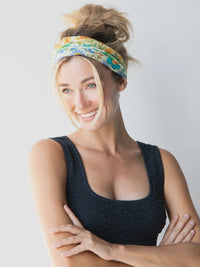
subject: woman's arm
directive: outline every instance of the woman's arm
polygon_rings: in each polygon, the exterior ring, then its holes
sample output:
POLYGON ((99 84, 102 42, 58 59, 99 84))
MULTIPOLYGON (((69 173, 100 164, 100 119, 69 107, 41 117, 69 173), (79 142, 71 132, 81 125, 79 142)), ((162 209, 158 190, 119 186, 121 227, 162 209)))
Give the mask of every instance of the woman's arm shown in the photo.
MULTIPOLYGON (((182 216, 185 214, 190 214, 192 219, 196 222, 195 229, 194 227, 196 233, 191 243, 185 243, 162 246, 153 246, 151 247, 145 246, 127 245, 113 244, 113 255, 112 259, 118 261, 139 267, 151 266, 174 267, 178 266, 187 267, 200 267, 200 220, 192 202, 184 175, 175 157, 171 153, 164 149, 160 149, 162 159, 164 168, 165 181, 164 190, 167 209, 170 221, 174 214, 179 214, 182 216)), ((176 227, 180 227, 179 223, 176 227)))
POLYGON ((63 209, 64 204, 66 204, 66 190, 67 168, 62 147, 55 140, 45 139, 35 143, 31 149, 29 155, 29 173, 32 192, 36 211, 38 215, 39 221, 52 266, 57 267, 81 266, 94 267, 116 267, 130 266, 124 263, 109 261, 105 261, 93 253, 88 251, 83 252, 68 259, 61 256, 61 253, 76 246, 74 245, 66 245, 58 249, 53 248, 52 244, 62 239, 72 236, 74 234, 68 233, 59 233, 53 236, 49 231, 50 228, 55 225, 66 224, 73 224, 70 218, 63 209))
POLYGON ((182 243, 178 244, 163 246, 151 246, 153 247, 130 245, 122 245, 114 244, 113 253, 113 260, 126 263, 136 267, 195 267, 200 267, 200 243, 182 243))

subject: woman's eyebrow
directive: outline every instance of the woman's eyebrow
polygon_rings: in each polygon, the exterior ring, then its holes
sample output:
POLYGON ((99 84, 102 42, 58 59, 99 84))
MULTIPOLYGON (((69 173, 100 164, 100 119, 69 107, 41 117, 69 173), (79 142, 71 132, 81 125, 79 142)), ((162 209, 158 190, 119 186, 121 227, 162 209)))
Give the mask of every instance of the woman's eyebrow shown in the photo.
MULTIPOLYGON (((82 80, 80 83, 83 83, 88 81, 95 78, 93 77, 95 76, 91 76, 89 77, 88 77, 82 80)), ((63 83, 59 84, 59 86, 68 86, 70 85, 66 83, 63 83)))

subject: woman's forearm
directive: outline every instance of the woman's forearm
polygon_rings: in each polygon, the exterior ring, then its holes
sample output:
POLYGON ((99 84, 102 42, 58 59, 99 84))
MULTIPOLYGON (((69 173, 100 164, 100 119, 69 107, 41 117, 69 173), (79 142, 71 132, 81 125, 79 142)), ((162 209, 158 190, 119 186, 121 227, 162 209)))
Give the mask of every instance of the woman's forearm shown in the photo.
POLYGON ((164 267, 172 267, 170 266, 177 267, 200 267, 200 243, 182 243, 181 244, 177 244, 162 246, 149 246, 127 245, 113 244, 113 255, 112 259, 116 261, 123 262, 132 266, 139 267, 157 267, 155 266, 164 267))
POLYGON ((104 260, 98 256, 93 253, 89 251, 84 251, 82 253, 65 258, 61 256, 60 255, 60 259, 57 258, 52 264, 52 267, 78 267, 76 266, 86 267, 129 267, 134 265, 131 265, 117 261, 111 260, 113 261, 108 261, 104 260))
MULTIPOLYGON (((89 251, 86 251, 79 254, 66 258, 66 265, 61 266, 64 267, 75 267, 79 266, 84 267, 122 267, 129 267, 134 265, 131 265, 117 261, 111 260, 113 261, 108 261, 104 260, 98 256, 93 253, 89 251)), ((56 265, 53 267, 61 267, 56 265)))

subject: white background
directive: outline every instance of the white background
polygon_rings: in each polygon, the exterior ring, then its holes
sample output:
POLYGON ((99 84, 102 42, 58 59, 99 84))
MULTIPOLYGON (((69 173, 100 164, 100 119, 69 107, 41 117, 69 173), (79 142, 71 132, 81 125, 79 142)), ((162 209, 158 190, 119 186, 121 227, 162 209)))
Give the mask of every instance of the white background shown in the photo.
POLYGON ((1 77, 0 81, 1 89, 1 188, 1 251, 0 266, 7 266, 34 267, 39 266, 46 267, 50 266, 48 256, 41 234, 33 204, 28 175, 27 161, 28 153, 33 143, 40 139, 63 135, 71 133, 74 129, 55 100, 50 76, 51 52, 60 31, 66 27, 58 15, 68 13, 86 3, 106 3, 107 7, 113 6, 124 12, 128 12, 128 16, 134 27, 134 41, 130 42, 128 46, 129 52, 143 63, 144 68, 130 68, 128 75, 128 87, 121 95, 121 106, 127 130, 135 140, 153 144, 170 151, 177 159, 186 177, 192 197, 198 213, 200 213, 199 191, 200 185, 200 168, 199 161, 200 139, 200 109, 199 105, 200 63, 200 0, 162 0, 84 1, 66 1, 13 0, 2 2, 0 13, 0 69, 1 77))

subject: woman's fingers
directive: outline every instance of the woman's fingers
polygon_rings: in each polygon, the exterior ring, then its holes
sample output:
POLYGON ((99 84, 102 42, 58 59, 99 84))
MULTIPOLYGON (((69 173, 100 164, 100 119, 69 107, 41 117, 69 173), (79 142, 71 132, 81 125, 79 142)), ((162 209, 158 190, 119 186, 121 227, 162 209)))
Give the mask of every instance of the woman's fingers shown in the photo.
POLYGON ((67 251, 62 252, 61 256, 68 257, 74 255, 76 255, 86 250, 84 246, 81 244, 67 251))
POLYGON ((167 241, 173 229, 175 228, 176 224, 178 221, 179 216, 177 215, 175 215, 172 219, 168 227, 167 228, 167 229, 161 242, 160 245, 164 245, 167 241))
POLYGON ((195 231, 193 228, 187 235, 184 239, 183 242, 191 242, 193 238, 194 237, 196 232, 195 231))
POLYGON ((50 229, 51 234, 52 233, 65 232, 69 232, 73 234, 78 234, 82 232, 83 230, 78 227, 75 226, 71 224, 66 224, 64 225, 59 225, 55 227, 50 229))
POLYGON ((176 224, 174 228, 170 234, 170 235, 167 240, 167 244, 173 244, 175 240, 181 232, 190 218, 190 215, 186 214, 182 216, 176 224))
POLYGON ((174 243, 179 243, 183 241, 186 237, 188 235, 189 235, 189 239, 190 238, 193 232, 191 234, 191 232, 195 225, 195 222, 191 220, 189 220, 183 229, 179 234, 174 241, 174 243))
POLYGON ((61 246, 72 244, 76 244, 81 242, 81 236, 77 235, 73 236, 72 236, 68 238, 64 239, 61 240, 57 242, 52 245, 54 248, 63 247, 61 246))
MULTIPOLYGON (((98 238, 89 231, 84 229, 84 230, 79 228, 76 234, 77 235, 74 235, 56 242, 57 243, 52 244, 52 247, 55 248, 59 248, 63 246, 73 244, 78 244, 75 247, 69 250, 62 253, 62 256, 69 256, 74 255, 86 250, 90 250, 93 246, 98 238)), ((74 230, 69 232, 71 232, 75 233, 74 229, 78 227, 71 225, 74 227, 69 227, 74 230)), ((106 241, 102 241, 104 242, 108 243, 106 241)))
POLYGON ((166 245, 184 242, 191 242, 192 238, 193 239, 195 233, 196 232, 192 231, 195 225, 195 222, 191 220, 190 219, 190 215, 186 214, 185 215, 178 219, 178 216, 176 215, 173 217, 161 242, 160 245, 166 245))
POLYGON ((69 216, 75 226, 77 226, 83 229, 85 229, 81 222, 80 221, 71 210, 65 203, 64 208, 65 210, 69 216))

